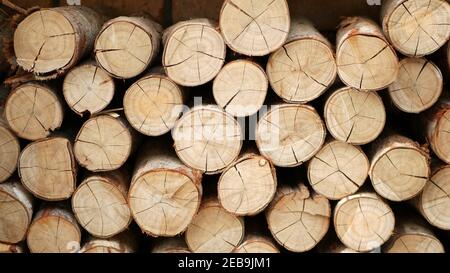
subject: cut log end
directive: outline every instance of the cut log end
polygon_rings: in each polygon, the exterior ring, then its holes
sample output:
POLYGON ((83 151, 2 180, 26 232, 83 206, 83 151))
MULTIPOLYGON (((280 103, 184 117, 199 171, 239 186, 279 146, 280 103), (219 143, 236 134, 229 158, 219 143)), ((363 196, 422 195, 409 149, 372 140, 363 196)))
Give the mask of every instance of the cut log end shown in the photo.
POLYGON ((6 120, 13 131, 20 137, 29 140, 35 140, 46 137, 53 131, 61 126, 63 118, 63 108, 56 94, 49 87, 42 85, 33 83, 29 83, 20 86, 11 91, 6 101, 5 110, 6 120))
POLYGON ((130 210, 127 203, 126 194, 127 182, 125 177, 117 171, 112 173, 92 175, 86 178, 78 187, 73 196, 72 201, 72 206, 75 216, 82 227, 94 236, 101 238, 109 238, 125 230, 128 226, 132 219, 130 210))
POLYGON ((221 172, 237 158, 241 149, 242 144, 243 134, 241 127, 233 117, 216 106, 209 105, 197 106, 193 108, 182 117, 177 123, 172 132, 172 135, 175 142, 175 150, 180 159, 187 165, 195 169, 203 171, 207 174, 212 174, 221 172))
POLYGON ((430 174, 429 159, 428 152, 423 149, 409 139, 403 137, 396 140, 396 135, 387 138, 380 144, 375 144, 374 150, 377 149, 377 153, 372 158, 369 174, 373 186, 377 193, 383 197, 392 201, 404 201, 412 198, 421 192, 427 181, 430 174))
POLYGON ((213 79, 217 74, 221 68, 225 59, 226 47, 222 37, 211 22, 204 20, 192 20, 179 23, 168 29, 164 35, 166 36, 162 62, 167 75, 175 82, 183 86, 197 86, 205 83, 213 79))
POLYGON ((71 144, 68 139, 61 137, 53 137, 34 142, 25 147, 20 156, 18 171, 23 184, 32 194, 41 199, 52 201, 64 200, 70 198, 76 186, 76 165, 71 144))
POLYGON ((450 230, 450 166, 448 165, 436 171, 427 183, 419 197, 418 204, 419 210, 428 222, 432 225, 444 230, 450 230))
POLYGON ((192 252, 207 253, 230 253, 240 244, 243 239, 244 233, 244 224, 243 219, 232 214, 223 209, 218 203, 214 201, 204 202, 198 213, 186 231, 185 238, 187 245, 192 252))
POLYGON ((218 196, 221 206, 231 213, 238 215, 254 215, 262 211, 270 202, 273 198, 276 190, 277 184, 275 169, 269 161, 265 157, 254 154, 248 154, 240 158, 222 173, 218 183, 218 196))
POLYGON ((333 51, 330 46, 319 39, 310 37, 305 37, 300 39, 289 42, 272 54, 269 59, 267 65, 267 73, 271 86, 278 96, 287 102, 302 103, 306 103, 319 97, 334 81, 336 77, 337 69, 333 51))
POLYGON ((297 252, 304 252, 312 249, 325 235, 328 230, 330 221, 331 210, 329 201, 325 197, 318 195, 311 196, 308 189, 304 185, 300 185, 298 189, 281 189, 277 196, 272 202, 266 213, 267 223, 272 234, 278 243, 290 251, 297 252))
POLYGON ((261 236, 251 236, 243 241, 234 251, 234 253, 279 253, 279 251, 277 247, 269 240, 261 236))
POLYGON ((288 36, 290 24, 290 18, 288 6, 286 0, 262 1, 254 5, 251 1, 235 0, 225 0, 220 13, 220 28, 226 42, 231 49, 239 53, 250 56, 261 56, 266 55, 276 50, 283 45, 288 36))
POLYGON ((183 96, 182 91, 179 86, 166 76, 153 74, 142 78, 129 87, 125 94, 123 103, 126 117, 132 127, 143 134, 150 136, 157 136, 162 135, 171 130, 182 113, 183 107, 183 96))
POLYGON ((93 63, 88 63, 79 66, 69 71, 64 80, 63 89, 64 97, 69 107, 77 114, 82 115, 86 112, 93 114, 100 112, 110 103, 114 95, 115 87, 113 79, 105 72, 93 63))
POLYGON ((332 141, 324 146, 311 160, 308 165, 308 179, 311 185, 316 192, 332 200, 339 200, 347 196, 355 193, 364 183, 368 175, 368 171, 370 166, 368 158, 360 148, 356 146, 338 141, 332 141))
POLYGON ((420 234, 416 234, 412 233, 413 234, 403 234, 395 238, 389 247, 384 250, 387 253, 444 253, 444 248, 441 243, 436 237, 427 235, 420 234))
POLYGON ((132 148, 132 135, 130 130, 122 119, 121 120, 117 114, 114 113, 110 114, 105 114, 94 117, 86 121, 81 128, 75 140, 74 148, 75 156, 79 164, 91 171, 101 171, 114 170, 119 168, 124 164, 131 152, 132 148))
POLYGON ((384 8, 385 12, 383 15, 383 29, 390 41, 399 51, 405 55, 413 57, 418 57, 430 54, 443 46, 450 36, 450 19, 448 15, 450 12, 450 6, 446 0, 433 0, 429 1, 413 0, 407 1, 387 1, 384 8))
POLYGON ((111 20, 105 23, 97 37, 95 43, 95 57, 100 66, 113 76, 117 78, 124 79, 135 77, 144 71, 150 64, 159 50, 160 36, 160 27, 150 20, 145 18, 129 17, 122 16, 111 20))
POLYGON ((104 239, 92 237, 90 237, 80 250, 80 253, 132 253, 136 252, 137 248, 136 242, 129 232, 124 232, 108 239, 104 239))
POLYGON ((366 144, 376 139, 382 131, 384 127, 386 119, 386 112, 382 100, 376 92, 362 92, 356 89, 348 87, 344 87, 334 92, 328 99, 324 107, 324 114, 327 127, 333 137, 341 141, 357 145, 361 145, 366 144))
POLYGON ((443 78, 439 68, 427 60, 422 58, 405 58, 400 63, 400 67, 398 76, 395 82, 389 86, 389 95, 396 106, 402 111, 410 113, 419 113, 429 108, 435 104, 441 94, 443 86, 443 78))
POLYGON ((337 50, 336 57, 338 73, 340 78, 346 85, 363 90, 380 90, 385 88, 395 80, 398 70, 398 60, 395 52, 385 39, 378 26, 373 22, 367 19, 359 18, 350 18, 342 23, 342 27, 339 30, 337 36, 337 50))
POLYGON ((0 242, 10 244, 14 244, 20 242, 25 238, 29 225, 30 225, 33 211, 31 195, 24 189, 19 181, 11 180, 4 183, 0 184, 0 214, 2 219, 0 222, 0 242))
POLYGON ((156 169, 145 173, 134 178, 129 194, 129 202, 133 217, 142 230, 144 232, 154 236, 162 236, 167 237, 174 236, 183 232, 192 220, 197 211, 200 204, 201 196, 201 189, 198 188, 197 181, 193 181, 189 176, 175 170, 163 169, 156 169))
POLYGON ((379 247, 388 240, 393 232, 395 223, 394 215, 390 207, 376 195, 371 193, 362 193, 349 196, 339 201, 335 208, 334 215, 334 225, 336 233, 340 240, 348 247, 360 252, 367 252, 379 247))
POLYGON ((326 131, 325 126, 314 108, 308 106, 283 104, 274 107, 259 120, 256 133, 256 142, 261 153, 272 161, 274 165, 282 167, 292 167, 300 165, 315 155, 319 150, 325 141, 326 131))
POLYGON ((16 169, 20 151, 20 147, 19 142, 16 136, 5 126, 0 123, 0 154, 2 155, 0 158, 0 183, 6 181, 14 173, 16 169))
POLYGON ((153 247, 151 251, 153 253, 180 253, 178 254, 185 253, 191 253, 191 252, 187 246, 185 241, 184 238, 180 237, 172 237, 170 238, 165 238, 156 243, 153 247))
POLYGON ((26 70, 38 73, 49 73, 65 67, 75 55, 76 47, 76 32, 70 21, 62 14, 55 10, 48 9, 34 12, 23 20, 18 26, 14 35, 14 48, 17 59, 17 63, 26 70))
POLYGON ((243 117, 255 114, 262 106, 266 97, 268 86, 268 82, 267 77, 263 69, 256 63, 246 60, 236 60, 225 65, 214 80, 213 87, 213 93, 216 103, 227 112, 236 117, 243 117))
POLYGON ((69 253, 78 251, 81 239, 81 232, 75 219, 72 213, 68 210, 60 208, 55 208, 45 208, 38 213, 30 226, 27 238, 28 247, 31 253, 69 253))
POLYGON ((433 150, 440 159, 444 161, 448 164, 450 164, 450 106, 447 107, 442 113, 440 117, 438 117, 436 126, 432 134, 429 138, 430 143, 433 150))

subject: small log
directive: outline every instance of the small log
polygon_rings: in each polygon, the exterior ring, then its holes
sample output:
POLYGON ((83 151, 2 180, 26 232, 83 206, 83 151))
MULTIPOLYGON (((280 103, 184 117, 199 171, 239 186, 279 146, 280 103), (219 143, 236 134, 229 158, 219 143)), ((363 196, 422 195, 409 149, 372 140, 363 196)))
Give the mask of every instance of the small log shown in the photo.
POLYGON ((63 95, 69 107, 76 113, 81 116, 87 112, 90 115, 100 112, 110 103, 114 95, 115 89, 115 85, 112 78, 94 62, 90 61, 75 67, 68 72, 64 79, 63 88, 63 95))
POLYGON ((291 22, 290 32, 286 42, 282 47, 270 55, 267 65, 267 75, 272 88, 278 96, 287 102, 300 103, 307 103, 317 98, 326 91, 335 80, 337 73, 336 63, 332 46, 328 40, 309 22, 303 19, 299 19, 291 22))
POLYGON ((281 167, 294 167, 302 164, 314 156, 320 149, 325 141, 326 133, 325 125, 316 111, 313 107, 307 105, 291 104, 281 104, 274 106, 266 113, 262 116, 258 122, 256 130, 256 143, 261 154, 271 160, 274 165, 281 167))
POLYGON ((328 230, 330 221, 331 209, 329 201, 324 197, 309 191, 305 185, 300 183, 296 188, 285 186, 279 188, 276 196, 266 211, 266 216, 269 229, 276 241, 285 248, 290 251, 297 252, 304 252, 312 249, 324 237, 328 230))
POLYGON ((187 95, 185 90, 184 90, 168 77, 166 76, 161 68, 157 69, 139 79, 128 88, 123 98, 124 112, 127 119, 132 127, 141 133, 148 136, 157 136, 165 134, 171 130, 182 113, 183 109, 183 104, 186 100, 187 95))
POLYGON ((78 187, 74 193, 72 199, 72 209, 76 218, 82 227, 92 235, 99 238, 109 238, 125 230, 131 222, 132 218, 130 210, 127 201, 127 196, 129 185, 128 176, 124 170, 116 170, 110 172, 94 174, 87 176, 78 187))
POLYGON ((1 217, 0 226, 0 242, 8 244, 15 244, 25 239, 28 228, 31 222, 33 211, 33 197, 25 189, 17 179, 12 178, 8 181, 0 184, 0 213, 1 217))
POLYGON ((412 57, 419 57, 433 53, 442 46, 443 46, 450 36, 450 18, 448 15, 450 12, 450 6, 446 0, 432 0, 428 1, 414 0, 387 0, 383 2, 381 16, 383 29, 386 36, 395 48, 403 54, 412 57))
POLYGON ((202 187, 201 185, 202 175, 200 171, 192 169, 182 164, 173 152, 167 149, 165 145, 150 142, 140 150, 142 151, 137 160, 128 196, 128 200, 133 217, 143 232, 155 237, 160 236, 167 237, 174 236, 183 232, 192 220, 200 205, 202 194, 202 187))
POLYGON ((74 149, 75 157, 80 165, 91 171, 106 171, 115 170, 121 167, 126 161, 137 144, 137 136, 123 117, 117 113, 112 112, 95 116, 86 121, 81 127, 75 140, 74 149))
POLYGON ((76 187, 76 180, 77 170, 71 142, 66 137, 50 137, 30 143, 23 150, 19 157, 18 172, 22 182, 26 189, 38 198, 49 201, 55 201, 64 200, 70 198, 76 187))
POLYGON ((423 58, 404 58, 400 63, 400 69, 396 80, 388 88, 390 97, 397 108, 408 113, 419 113, 429 108, 436 103, 442 92, 443 84, 443 77, 441 72, 435 64, 423 58))
POLYGON ((217 104, 227 112, 236 117, 243 117, 255 114, 262 106, 266 97, 268 86, 268 81, 264 70, 257 63, 247 60, 242 59, 227 63, 219 72, 213 83, 213 95, 217 104))
POLYGON ((266 55, 280 48, 285 42, 288 36, 290 21, 289 9, 286 0, 261 1, 254 5, 252 1, 237 0, 225 0, 221 9, 219 18, 220 29, 225 40, 228 45, 232 50, 244 55, 253 56, 261 56, 266 55))
POLYGON ((197 253, 231 253, 242 242, 244 235, 244 223, 243 218, 235 216, 223 209, 217 201, 213 200, 206 200, 208 201, 203 201, 199 211, 189 226, 185 234, 185 239, 188 246, 191 251, 197 253))
POLYGON ((440 159, 450 165, 450 99, 444 96, 430 109, 423 116, 424 120, 424 124, 423 128, 428 142, 434 152, 440 159))
POLYGON ((420 195, 413 199, 413 203, 425 219, 432 225, 443 230, 450 230, 450 210, 448 209, 450 206, 450 165, 446 165, 434 168, 430 178, 427 182, 420 195))
POLYGON ((336 57, 338 74, 341 80, 348 86, 364 90, 372 90, 374 91, 383 89, 390 85, 396 78, 398 71, 398 60, 395 51, 390 45, 384 36, 381 29, 376 23, 369 19, 358 17, 351 17, 342 21, 336 37, 337 52, 336 57))
MULTIPOLYGON (((19 155, 20 151, 20 144, 15 134, 10 130, 8 125, 4 117, 4 106, 0 105, 0 160, 0 183, 6 181, 15 172, 17 165, 19 155)), ((0 93, 4 91, 3 89, 0 89, 0 93)))
POLYGON ((432 231, 427 225, 418 219, 414 218, 415 215, 413 215, 405 211, 397 214, 396 224, 393 235, 387 243, 383 245, 383 253, 445 253, 444 247, 442 244, 432 231))
POLYGON ((341 242, 350 248, 359 252, 368 252, 379 247, 390 238, 393 232, 395 223, 395 217, 389 205, 374 193, 362 192, 341 199, 337 204, 334 210, 334 227, 337 235, 341 242))
POLYGON ((419 144, 403 136, 392 134, 388 136, 380 139, 372 145, 371 166, 369 170, 369 175, 373 186, 376 192, 386 199, 393 201, 404 201, 412 198, 421 192, 427 181, 430 175, 430 157, 427 148, 419 146, 419 144))
POLYGON ((92 50, 95 37, 100 29, 103 19, 101 16, 94 11, 84 6, 68 6, 46 9, 42 9, 27 16, 17 27, 14 34, 14 49, 18 63, 24 70, 32 72, 40 79, 50 79, 66 73, 70 69, 92 50))
POLYGON ((191 253, 191 252, 187 246, 185 240, 181 237, 172 237, 170 238, 165 238, 161 240, 158 241, 153 247, 151 251, 153 253, 180 253, 178 254, 185 253, 191 253))
POLYGON ((96 38, 94 51, 97 62, 102 68, 112 76, 121 79, 128 79, 136 76, 143 72, 153 61, 159 52, 162 29, 160 25, 149 19, 144 17, 129 17, 121 16, 105 22, 96 38))
POLYGON ((362 92, 356 89, 349 87, 344 87, 333 92, 328 98, 324 107, 324 116, 326 125, 329 131, 334 138, 341 141, 356 145, 362 145, 373 141, 382 133, 386 120, 386 111, 382 100, 376 92, 362 92))
POLYGON ((247 216, 257 214, 266 208, 275 195, 277 184, 276 170, 269 160, 263 156, 251 152, 247 152, 242 155, 232 164, 224 170, 219 179, 218 184, 218 199, 222 207, 229 212, 241 216, 247 216))
POLYGON ((271 240, 263 236, 250 235, 248 236, 246 235, 243 241, 233 252, 236 253, 279 253, 279 250, 271 240))
POLYGON ((24 253, 24 251, 23 247, 19 244, 10 244, 0 243, 0 253, 24 253))
POLYGON ((347 196, 355 193, 364 183, 367 178, 370 165, 368 158, 360 147, 334 140, 327 142, 317 154, 309 161, 307 170, 308 178, 313 190, 331 200, 339 200, 347 196))
POLYGON ((162 58, 162 63, 166 73, 174 82, 183 86, 196 86, 201 85, 213 79, 222 67, 225 60, 226 46, 222 37, 218 30, 217 23, 208 19, 192 19, 194 20, 183 21, 176 24, 165 30, 163 37, 164 50, 162 58))
POLYGON ((131 232, 124 232, 109 238, 105 239, 92 237, 93 236, 89 237, 82 247, 79 252, 82 253, 135 253, 138 249, 136 240, 131 232))
POLYGON ((29 140, 35 140, 47 137, 55 130, 61 126, 63 119, 63 108, 62 103, 56 91, 51 87, 46 85, 35 83, 26 83, 12 90, 5 103, 5 118, 12 131, 13 131, 20 137, 29 140))
POLYGON ((172 136, 174 140, 174 147, 179 158, 187 165, 191 167, 202 171, 206 174, 214 174, 222 172, 228 166, 238 157, 241 149, 243 137, 243 130, 235 119, 230 115, 215 105, 200 105, 192 108, 179 119, 172 132, 172 136))
POLYGON ((79 249, 81 238, 81 232, 77 222, 71 211, 67 208, 57 205, 47 206, 38 211, 31 224, 28 232, 27 239, 28 247, 31 253, 72 253, 78 251, 79 249))

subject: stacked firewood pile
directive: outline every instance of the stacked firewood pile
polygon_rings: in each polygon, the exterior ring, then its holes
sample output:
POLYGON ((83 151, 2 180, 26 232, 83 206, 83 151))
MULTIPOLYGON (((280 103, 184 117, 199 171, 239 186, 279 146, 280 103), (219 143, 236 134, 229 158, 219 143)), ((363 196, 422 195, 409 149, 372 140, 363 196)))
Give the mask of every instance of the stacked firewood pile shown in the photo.
POLYGON ((364 17, 345 17, 333 35, 319 32, 308 19, 291 17, 286 0, 224 0, 218 22, 202 17, 179 22, 165 29, 145 14, 109 18, 85 6, 73 6, 23 10, 6 1, 8 6, 21 14, 14 24, 6 24, 7 16, 2 17, 1 39, 11 38, 12 56, 8 56, 6 45, 0 56, 3 65, 8 61, 19 69, 1 85, 0 154, 0 252, 306 252, 444 252, 448 246, 450 222, 450 99, 445 80, 450 76, 450 4, 444 0, 384 0, 380 24, 364 17))

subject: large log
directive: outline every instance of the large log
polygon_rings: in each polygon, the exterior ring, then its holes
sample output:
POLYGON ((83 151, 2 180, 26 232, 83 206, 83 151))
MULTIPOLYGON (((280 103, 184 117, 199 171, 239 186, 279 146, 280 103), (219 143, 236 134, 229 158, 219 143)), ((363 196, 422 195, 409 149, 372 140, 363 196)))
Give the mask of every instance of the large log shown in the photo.
POLYGON ((382 100, 376 92, 362 92, 354 88, 348 87, 343 87, 331 93, 326 102, 324 108, 324 115, 326 126, 333 137, 338 140, 352 144, 361 145, 371 142, 377 138, 381 133, 385 125, 386 119, 386 111, 382 100))
POLYGON ((266 211, 266 215, 268 226, 273 236, 277 242, 289 251, 298 252, 304 252, 312 249, 324 237, 328 230, 330 222, 331 208, 328 199, 309 190, 304 184, 300 184, 296 187, 283 186, 279 189, 274 199, 266 211))
POLYGON ((242 216, 254 215, 264 210, 273 198, 277 187, 277 182, 276 171, 274 167, 268 159, 260 155, 250 152, 244 152, 237 160, 224 170, 219 179, 218 184, 218 200, 224 209, 233 214, 242 216))
POLYGON ((412 57, 418 57, 430 54, 443 46, 450 36, 450 18, 448 15, 450 12, 450 6, 446 0, 431 0, 427 1, 415 0, 387 0, 383 2, 381 16, 383 29, 386 36, 397 50, 403 54, 412 57))
POLYGON ((396 107, 405 112, 412 113, 419 113, 429 108, 434 104, 435 104, 442 92, 443 84, 443 77, 441 72, 437 66, 431 62, 423 58, 405 58, 399 62, 400 67, 397 78, 388 88, 390 97, 396 107))
POLYGON ((368 19, 359 17, 351 17, 342 21, 338 30, 336 40, 337 51, 336 56, 338 74, 341 80, 347 85, 356 88, 366 90, 380 90, 385 88, 395 80, 398 70, 398 60, 395 51, 390 45, 384 36, 380 27, 374 22, 368 19))
POLYGON ((137 160, 128 196, 129 203, 133 217, 143 232, 152 236, 162 236, 167 237, 174 236, 183 232, 192 220, 200 205, 202 194, 202 188, 201 183, 202 175, 200 171, 192 169, 182 164, 175 154, 164 145, 160 143, 149 142, 143 147, 137 160))
POLYGON ((25 70, 33 72, 39 79, 47 79, 54 78, 65 73, 92 50, 95 37, 100 29, 103 19, 99 14, 89 8, 78 6, 70 6, 68 7, 59 7, 47 9, 42 9, 27 16, 18 26, 14 34, 14 50, 16 55, 17 63, 25 70))
POLYGON ((242 242, 244 235, 244 223, 243 218, 234 215, 224 210, 216 200, 204 200, 202 203, 199 211, 189 226, 185 234, 185 239, 188 246, 192 252, 209 253, 231 253, 242 242))
POLYGON ((112 78, 94 62, 89 61, 75 67, 68 72, 64 79, 63 88, 63 95, 69 107, 76 113, 80 115, 87 113, 91 115, 102 111, 111 101, 114 95, 115 89, 115 85, 112 78))
POLYGON ((76 181, 77 170, 72 148, 72 143, 66 137, 50 137, 30 143, 23 150, 19 157, 18 172, 22 182, 25 187, 29 191, 35 196, 43 200, 52 201, 64 200, 70 198, 76 187, 76 181))
POLYGON ((444 166, 434 167, 430 178, 425 185, 422 192, 413 200, 413 203, 425 219, 432 225, 443 230, 450 230, 450 209, 449 211, 450 203, 450 165, 442 165, 444 166))
POLYGON ((163 36, 164 51, 162 58, 162 63, 167 75, 175 82, 183 86, 197 86, 205 83, 213 79, 217 74, 221 68, 225 60, 226 47, 222 37, 217 29, 217 23, 208 19, 191 19, 193 20, 183 21, 178 23, 165 30, 163 36))
POLYGON ((239 53, 250 56, 261 56, 266 55, 276 50, 283 45, 287 38, 290 25, 290 20, 289 9, 286 0, 262 0, 255 4, 251 1, 239 0, 225 0, 220 12, 219 23, 222 34, 226 42, 231 49, 239 53))
POLYGON ((92 235, 99 238, 109 238, 125 230, 132 221, 132 216, 127 201, 127 196, 129 185, 129 179, 124 169, 114 171, 89 175, 83 180, 74 193, 72 199, 72 209, 76 218, 81 226, 92 235))
POLYGON ((366 192, 360 192, 360 193, 349 196, 342 199, 338 202, 334 210, 334 226, 336 234, 343 244, 350 248, 359 252, 368 252, 379 247, 390 238, 394 230, 395 220, 393 212, 387 203, 374 193, 366 192))
MULTIPOLYGON (((20 151, 20 144, 18 139, 14 133, 10 129, 5 118, 4 108, 3 103, 3 99, 0 98, 0 154, 2 155, 0 158, 0 183, 6 181, 14 173, 16 169, 20 151)), ((0 92, 8 92, 4 89, 0 88, 0 92)))
POLYGON ((370 164, 368 158, 360 147, 334 140, 330 140, 322 148, 308 163, 307 173, 309 182, 314 190, 320 194, 331 200, 339 200, 347 196, 355 193, 364 183, 368 175, 370 164))
POLYGON ((130 17, 120 16, 107 21, 102 27, 96 38, 94 49, 96 61, 102 68, 112 76, 121 79, 128 79, 136 76, 143 72, 152 62, 156 57, 160 48, 160 42, 162 29, 160 25, 148 18, 142 17, 130 17))
POLYGON ((32 219, 33 209, 33 198, 25 189, 17 179, 12 178, 8 181, 0 184, 0 215, 1 219, 0 224, 0 242, 11 244, 17 243, 25 239, 28 229, 32 219))
POLYGON ((306 103, 315 99, 325 92, 329 86, 333 84, 337 74, 337 69, 334 54, 334 50, 328 40, 309 22, 303 19, 299 19, 291 22, 290 32, 286 42, 282 47, 270 55, 266 68, 269 81, 273 89, 277 95, 287 102, 306 103))
POLYGON ((420 193, 428 180, 430 173, 430 159, 427 147, 422 147, 417 143, 406 137, 395 134, 391 134, 378 140, 372 144, 371 163, 369 174, 372 184, 377 193, 383 197, 392 201, 404 201, 412 198, 420 193))
POLYGON ((445 253, 444 247, 442 244, 433 232, 421 219, 415 218, 415 215, 406 211, 397 212, 396 224, 393 236, 384 244, 382 249, 384 253, 445 253))
POLYGON ((257 63, 243 59, 228 62, 220 71, 214 80, 213 85, 213 95, 217 104, 227 112, 237 117, 243 117, 255 114, 262 106, 266 97, 268 86, 268 80, 265 72, 257 63))
POLYGON ((171 130, 182 113, 183 109, 183 104, 186 100, 187 96, 187 91, 178 86, 175 82, 165 75, 162 68, 156 68, 146 75, 134 82, 127 90, 123 99, 124 112, 127 119, 132 127, 141 133, 150 136, 157 136, 162 135, 171 130))
POLYGON ((83 124, 78 133, 75 140, 74 149, 75 157, 80 165, 91 171, 102 171, 115 170, 121 167, 126 161, 132 152, 136 147, 138 139, 137 135, 122 116, 117 113, 111 112, 98 115, 89 119, 83 124))
POLYGON ((206 174, 213 174, 222 172, 228 166, 237 158, 240 152, 243 138, 243 133, 242 129, 236 120, 230 115, 215 105, 199 105, 192 108, 180 118, 172 131, 172 136, 174 140, 174 147, 179 158, 187 165, 191 167, 202 171, 206 174))
POLYGON ((31 253, 73 253, 78 251, 79 249, 81 238, 81 232, 77 222, 70 209, 58 204, 49 204, 37 212, 30 226, 27 237, 27 244, 31 253))
POLYGON ((313 107, 307 105, 291 104, 281 104, 274 106, 266 113, 262 116, 258 122, 256 130, 256 143, 261 154, 270 159, 274 165, 281 167, 294 167, 302 164, 314 156, 321 148, 325 140, 326 132, 325 125, 316 111, 313 107))
POLYGON ((35 140, 47 137, 55 130, 61 126, 63 119, 63 108, 61 100, 54 88, 38 83, 31 82, 18 86, 11 91, 5 102, 5 118, 12 131, 13 131, 20 137, 29 140, 35 140))
POLYGON ((424 125, 423 127, 427 141, 430 145, 433 151, 440 159, 450 165, 450 98, 446 95, 441 98, 437 103, 422 116, 424 125))

